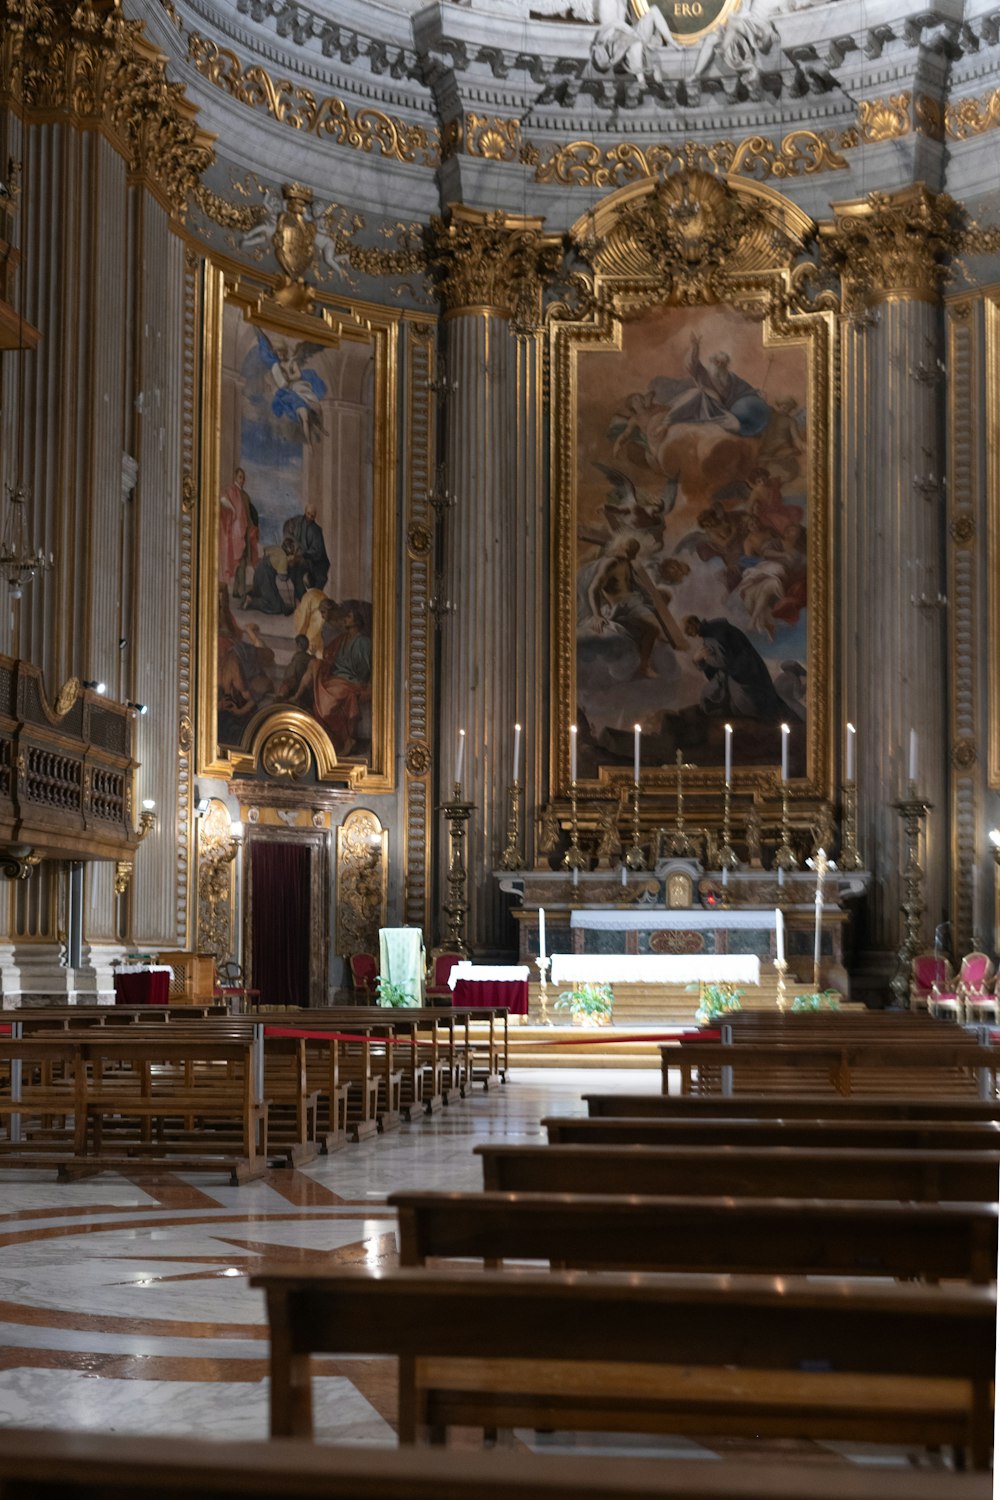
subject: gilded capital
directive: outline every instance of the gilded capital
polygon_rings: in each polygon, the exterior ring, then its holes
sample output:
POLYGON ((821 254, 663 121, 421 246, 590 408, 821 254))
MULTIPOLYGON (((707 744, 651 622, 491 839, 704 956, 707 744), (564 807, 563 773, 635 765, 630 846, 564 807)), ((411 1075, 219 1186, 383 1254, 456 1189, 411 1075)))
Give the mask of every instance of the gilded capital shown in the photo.
POLYGON ((960 249, 966 222, 964 211, 953 199, 918 182, 895 193, 872 192, 864 199, 834 204, 835 221, 822 224, 819 231, 821 251, 826 267, 841 278, 844 308, 857 308, 889 296, 936 302, 953 255, 960 249))
POLYGON ((555 277, 563 260, 561 238, 543 233, 543 218, 474 210, 461 205, 452 205, 448 222, 433 217, 430 227, 430 262, 437 275, 437 292, 448 314, 484 309, 509 318, 515 325, 527 328, 540 325, 545 285, 555 277))

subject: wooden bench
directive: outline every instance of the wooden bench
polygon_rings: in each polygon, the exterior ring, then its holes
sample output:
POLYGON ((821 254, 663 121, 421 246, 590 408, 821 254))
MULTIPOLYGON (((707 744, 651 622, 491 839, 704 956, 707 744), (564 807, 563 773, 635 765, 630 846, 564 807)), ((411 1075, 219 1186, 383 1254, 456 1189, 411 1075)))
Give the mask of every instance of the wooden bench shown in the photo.
POLYGON ((480 1144, 473 1149, 483 1162, 484 1187, 491 1191, 609 1193, 635 1193, 665 1196, 708 1196, 870 1199, 897 1201, 993 1202, 997 1197, 1000 1156, 990 1152, 960 1152, 726 1146, 716 1147, 682 1147, 480 1144))
POLYGON ((773 1092, 785 1089, 798 1093, 809 1090, 844 1095, 859 1093, 954 1096, 996 1098, 996 1071, 1000 1063, 1000 1051, 977 1044, 974 1038, 964 1042, 839 1042, 833 1039, 828 1042, 764 1043, 735 1041, 730 1047, 717 1042, 687 1041, 660 1048, 665 1077, 671 1068, 681 1069, 681 1093, 773 1092))
POLYGON ((957 1121, 1000 1120, 1000 1100, 956 1099, 919 1099, 896 1096, 781 1095, 741 1094, 733 1096, 716 1095, 621 1094, 589 1093, 582 1096, 590 1117, 679 1118, 751 1118, 892 1120, 953 1120, 957 1121))
POLYGON ((271 1336, 270 1384, 272 1436, 312 1435, 311 1356, 388 1355, 399 1357, 399 1437, 406 1444, 428 1433, 442 1442, 450 1426, 753 1435, 951 1445, 967 1451, 973 1468, 987 1468, 992 1444, 991 1384, 995 1365, 996 1288, 896 1285, 789 1278, 559 1272, 450 1272, 405 1268, 376 1274, 270 1270, 253 1275, 250 1284, 265 1291, 271 1336))
POLYGON ((991 1482, 987 1474, 863 1468, 847 1464, 754 1463, 549 1455, 516 1452, 315 1445, 303 1440, 236 1441, 78 1432, 47 1431, 6 1429, 0 1433, 0 1500, 173 1500, 228 1500, 248 1496, 288 1500, 990 1500, 991 1482))
POLYGON ((968 1123, 944 1120, 927 1122, 891 1120, 769 1119, 730 1118, 726 1119, 581 1118, 560 1116, 543 1118, 541 1124, 552 1144, 682 1146, 734 1145, 808 1147, 915 1150, 988 1151, 1000 1154, 1000 1122, 987 1120, 968 1123))
POLYGON ((912 1279, 951 1279, 987 1284, 996 1279, 998 1205, 720 1198, 679 1198, 577 1194, 399 1191, 386 1200, 397 1210, 401 1265, 420 1266, 431 1260, 540 1261, 565 1267, 892 1277, 912 1279))

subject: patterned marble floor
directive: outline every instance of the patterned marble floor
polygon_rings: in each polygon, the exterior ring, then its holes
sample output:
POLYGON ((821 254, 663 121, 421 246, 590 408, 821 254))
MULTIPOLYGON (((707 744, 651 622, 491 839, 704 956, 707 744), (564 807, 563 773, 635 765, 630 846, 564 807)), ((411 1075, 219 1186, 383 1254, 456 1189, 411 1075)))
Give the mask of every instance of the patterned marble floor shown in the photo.
MULTIPOLYGON (((257 1439, 267 1435, 267 1333, 261 1294, 247 1287, 246 1276, 275 1253, 283 1262, 391 1264, 395 1257, 394 1217, 385 1204, 386 1194, 402 1188, 478 1189, 482 1178, 472 1147, 487 1138, 542 1140, 538 1120, 547 1113, 585 1114, 580 1095, 584 1090, 655 1091, 660 1083, 655 1070, 515 1071, 503 1087, 476 1093, 436 1114, 298 1169, 273 1170, 266 1179, 236 1188, 212 1174, 102 1175, 84 1182, 59 1184, 51 1172, 0 1172, 0 1425, 257 1439)), ((385 1360, 322 1361, 316 1389, 316 1429, 326 1440, 392 1444, 392 1376, 385 1360)), ((615 1448, 710 1458, 732 1445, 705 1446, 681 1439, 616 1440, 615 1448)), ((818 1461, 844 1461, 836 1446, 808 1450, 818 1461)), ((593 1438, 566 1443, 586 1452, 593 1438)))

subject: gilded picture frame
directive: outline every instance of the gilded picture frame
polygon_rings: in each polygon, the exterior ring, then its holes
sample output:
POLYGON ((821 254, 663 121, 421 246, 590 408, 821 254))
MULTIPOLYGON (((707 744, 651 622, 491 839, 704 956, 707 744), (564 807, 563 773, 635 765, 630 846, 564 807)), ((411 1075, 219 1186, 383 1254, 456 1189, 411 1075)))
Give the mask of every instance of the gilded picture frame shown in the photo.
POLYGON ((723 782, 725 722, 733 724, 733 780, 748 788, 772 785, 781 759, 781 722, 791 723, 789 773, 803 796, 827 797, 832 777, 830 518, 833 459, 831 408, 835 328, 831 310, 806 310, 794 287, 793 264, 811 229, 806 217, 771 189, 691 173, 621 189, 574 228, 596 251, 590 316, 558 319, 550 325, 554 599, 552 794, 564 792, 570 779, 570 726, 577 724, 577 780, 594 785, 632 777, 635 724, 641 725, 641 775, 646 785, 674 786, 678 755, 688 764, 684 782, 694 788, 723 782), (725 403, 725 377, 739 398, 725 403), (732 668, 737 652, 753 670, 732 668), (760 532, 746 539, 753 513, 760 532), (690 223, 698 238, 685 244, 690 223))
POLYGON ((391 310, 368 307, 306 314, 280 307, 230 273, 206 262, 202 291, 198 658, 198 768, 202 775, 253 774, 259 766, 277 779, 346 783, 376 791, 393 790, 396 557, 396 319, 391 310))

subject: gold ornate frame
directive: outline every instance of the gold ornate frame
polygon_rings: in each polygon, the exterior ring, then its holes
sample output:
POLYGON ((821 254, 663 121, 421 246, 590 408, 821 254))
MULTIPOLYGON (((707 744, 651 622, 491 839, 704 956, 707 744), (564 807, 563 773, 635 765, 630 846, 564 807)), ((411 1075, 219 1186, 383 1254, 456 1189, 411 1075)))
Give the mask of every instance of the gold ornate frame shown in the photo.
MULTIPOLYGON (((802 292, 805 248, 816 228, 805 213, 769 186, 734 177, 722 179, 697 171, 683 171, 661 179, 647 178, 617 191, 579 219, 570 232, 594 270, 585 280, 586 314, 577 318, 557 314, 549 323, 553 593, 553 709, 550 726, 551 796, 566 792, 569 782, 569 730, 576 702, 576 483, 578 359, 586 349, 621 349, 623 320, 646 309, 722 304, 761 318, 765 344, 802 345, 807 352, 809 530, 808 535, 809 600, 806 774, 798 786, 801 796, 830 796, 834 761, 832 738, 832 491, 834 460, 832 409, 837 326, 832 308, 809 309, 802 292)), ((736 779, 746 790, 773 786, 775 767, 742 768, 736 779)), ((692 770, 684 780, 693 787, 722 787, 722 766, 692 770)), ((676 783, 674 770, 643 768, 643 785, 670 789, 676 783)), ((599 766, 596 787, 622 779, 622 767, 599 766)))
POLYGON ((254 775, 275 732, 295 736, 314 761, 318 781, 363 787, 370 792, 395 791, 394 766, 396 545, 397 423, 397 312, 371 304, 325 304, 319 295, 317 316, 281 307, 262 290, 210 261, 205 261, 201 292, 201 413, 198 596, 198 775, 213 776, 254 775), (266 705, 250 722, 249 749, 223 752, 216 739, 217 655, 218 497, 221 492, 220 456, 223 312, 227 303, 239 306, 246 321, 335 348, 346 342, 371 344, 375 365, 373 388, 372 573, 372 737, 370 762, 340 761, 324 727, 311 715, 287 705, 266 705))

